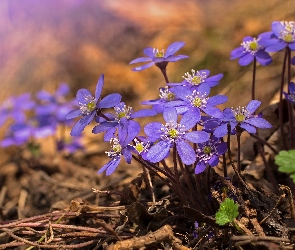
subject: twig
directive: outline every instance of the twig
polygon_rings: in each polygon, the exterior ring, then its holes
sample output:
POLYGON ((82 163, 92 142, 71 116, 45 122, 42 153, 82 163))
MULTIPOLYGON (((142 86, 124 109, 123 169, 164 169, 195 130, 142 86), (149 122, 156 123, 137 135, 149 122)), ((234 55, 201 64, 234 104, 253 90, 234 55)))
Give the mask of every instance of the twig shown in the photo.
POLYGON ((129 249, 146 249, 150 247, 155 246, 160 243, 164 241, 170 243, 170 247, 173 249, 178 250, 188 250, 190 249, 182 245, 181 244, 181 240, 180 240, 174 236, 171 226, 167 225, 165 225, 156 231, 140 237, 134 237, 134 238, 118 242, 113 245, 111 245, 107 248, 108 250, 129 249))
POLYGON ((276 210, 282 199, 283 198, 285 197, 285 194, 284 194, 280 196, 276 204, 275 205, 266 217, 259 222, 260 225, 264 223, 274 212, 276 210))

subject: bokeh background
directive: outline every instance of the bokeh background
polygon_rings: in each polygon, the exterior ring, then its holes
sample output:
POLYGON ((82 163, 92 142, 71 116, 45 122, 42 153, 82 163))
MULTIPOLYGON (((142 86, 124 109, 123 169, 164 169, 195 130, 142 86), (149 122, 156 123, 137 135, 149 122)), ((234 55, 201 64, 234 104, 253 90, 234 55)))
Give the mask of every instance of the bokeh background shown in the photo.
MULTIPOLYGON (((174 41, 183 41, 187 44, 179 53, 190 55, 189 59, 168 64, 168 75, 171 82, 180 82, 184 73, 191 70, 209 69, 212 74, 225 73, 221 83, 213 92, 228 94, 230 99, 228 105, 244 105, 250 100, 251 66, 241 68, 237 62, 229 60, 230 51, 239 46, 244 36, 249 35, 256 36, 262 32, 270 30, 272 20, 295 20, 295 0, 270 0, 266 1, 248 0, 144 0, 0 0, 0 102, 10 95, 16 95, 26 92, 35 92, 43 88, 52 91, 63 81, 71 85, 73 98, 79 88, 88 88, 94 90, 98 78, 101 73, 105 74, 104 95, 114 91, 122 93, 125 103, 132 105, 146 99, 155 99, 158 95, 158 88, 164 85, 164 80, 158 69, 154 67, 141 72, 132 72, 128 62, 143 55, 143 49, 148 46, 165 48, 174 41)), ((273 56, 275 61, 271 66, 258 68, 258 93, 257 98, 267 103, 278 89, 280 68, 277 67, 282 59, 282 54, 273 56)))

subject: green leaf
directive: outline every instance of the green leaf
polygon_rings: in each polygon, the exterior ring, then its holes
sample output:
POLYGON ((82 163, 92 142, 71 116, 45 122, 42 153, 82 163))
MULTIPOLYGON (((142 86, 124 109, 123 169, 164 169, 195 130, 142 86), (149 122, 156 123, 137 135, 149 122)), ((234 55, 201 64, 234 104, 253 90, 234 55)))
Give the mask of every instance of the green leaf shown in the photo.
POLYGON ((235 204, 233 200, 229 198, 226 198, 220 205, 220 207, 217 213, 216 214, 216 223, 220 225, 224 225, 228 223, 233 222, 234 220, 238 215, 238 204, 235 204))
POLYGON ((279 154, 275 156, 275 162, 279 167, 278 171, 285 173, 295 173, 295 150, 291 150, 287 151, 283 150, 284 151, 280 151, 279 154))

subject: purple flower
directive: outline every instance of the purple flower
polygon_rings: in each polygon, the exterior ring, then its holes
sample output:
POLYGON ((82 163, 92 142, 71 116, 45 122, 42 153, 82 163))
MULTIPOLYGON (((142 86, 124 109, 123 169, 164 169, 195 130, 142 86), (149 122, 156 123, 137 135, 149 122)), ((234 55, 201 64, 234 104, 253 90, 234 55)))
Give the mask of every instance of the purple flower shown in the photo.
POLYGON ((60 140, 58 141, 56 146, 58 151, 65 151, 71 154, 75 153, 76 151, 80 149, 84 149, 84 145, 83 147, 81 140, 81 136, 77 136, 75 137, 71 137, 66 139, 60 140))
POLYGON ((62 83, 59 87, 54 94, 51 94, 46 91, 43 90, 37 93, 37 97, 40 101, 40 103, 36 108, 36 114, 39 115, 50 115, 54 117, 55 117, 56 121, 62 123, 68 123, 66 119, 66 115, 72 110, 74 106, 74 102, 73 101, 69 102, 67 101, 65 96, 69 93, 70 89, 68 85, 66 83, 62 83))
POLYGON ((219 80, 223 77, 223 74, 219 74, 212 76, 209 77, 210 73, 210 71, 205 69, 203 70, 196 71, 192 68, 191 73, 188 72, 183 76, 184 80, 180 83, 169 83, 166 85, 171 86, 186 86, 192 88, 193 90, 197 90, 201 88, 206 92, 209 94, 211 88, 219 84, 219 80))
POLYGON ((263 33, 260 35, 261 39, 261 45, 262 45, 267 48, 264 50, 267 52, 275 52, 280 51, 287 47, 288 47, 292 50, 295 50, 295 22, 293 21, 275 21, 273 22, 272 23, 272 31, 263 33))
POLYGON ((111 175, 115 170, 119 164, 121 160, 121 156, 123 155, 127 163, 130 164, 132 159, 132 153, 133 147, 127 144, 116 138, 112 138, 110 141, 112 149, 109 151, 104 152, 112 159, 98 171, 99 174, 105 171, 106 171, 106 175, 111 175))
POLYGON ((239 57, 239 63, 241 66, 245 66, 250 64, 254 59, 255 58, 260 64, 264 66, 269 65, 272 61, 272 59, 270 55, 266 52, 265 51, 263 47, 259 42, 261 38, 254 38, 250 36, 248 36, 244 38, 242 44, 241 42, 241 46, 235 49, 231 52, 231 60, 238 59, 239 57))
POLYGON ((118 135, 121 140, 128 141, 127 143, 133 140, 140 131, 140 124, 132 119, 137 118, 150 116, 153 116, 157 114, 154 110, 147 109, 143 109, 135 112, 132 111, 132 107, 126 106, 124 102, 120 102, 119 104, 114 107, 115 114, 106 114, 106 118, 98 117, 97 121, 99 124, 93 128, 93 133, 95 134, 103 132, 106 132, 104 136, 104 140, 108 141, 113 137, 118 129, 118 135))
POLYGON ((154 111, 155 109, 156 113, 162 113, 164 109, 164 105, 169 102, 174 101, 178 99, 179 101, 179 98, 177 98, 174 92, 174 87, 170 88, 167 86, 164 87, 159 89, 160 93, 160 98, 155 100, 152 100, 144 101, 140 104, 147 105, 152 105, 154 111))
POLYGON ((189 57, 185 55, 174 55, 178 50, 182 48, 185 44, 184 42, 175 42, 168 46, 166 53, 165 54, 164 49, 162 50, 158 50, 158 48, 156 48, 148 47, 144 49, 144 54, 148 57, 141 57, 131 61, 130 64, 146 62, 148 62, 149 63, 142 65, 144 66, 139 66, 132 69, 134 71, 140 71, 150 67, 154 65, 154 64, 160 68, 164 68, 167 66, 168 62, 175 62, 182 59, 187 58, 189 57))
POLYGON ((51 115, 49 114, 47 115, 37 115, 30 120, 29 121, 32 125, 31 124, 32 130, 32 136, 35 138, 43 138, 47 137, 56 133, 57 123, 56 119, 51 115))
POLYGON ((193 149, 187 141, 195 143, 201 143, 207 141, 210 135, 203 131, 199 131, 187 132, 194 126, 194 122, 188 117, 183 116, 180 122, 181 123, 177 123, 178 117, 177 112, 175 108, 168 108, 163 111, 163 116, 166 123, 165 125, 158 122, 153 122, 146 125, 144 129, 149 141, 155 142, 153 146, 149 149, 147 155, 147 159, 152 162, 155 163, 159 162, 165 158, 169 155, 170 149, 175 143, 177 151, 183 163, 187 165, 195 163, 196 158, 196 154, 193 149))
POLYGON ((286 99, 292 103, 295 104, 295 84, 294 82, 290 82, 288 86, 289 90, 289 93, 283 92, 283 95, 284 93, 286 99))
POLYGON ((21 123, 25 122, 26 118, 25 110, 26 111, 33 109, 35 105, 35 101, 31 100, 31 95, 28 93, 15 97, 11 97, 7 99, 7 100, 3 102, 0 108, 0 126, 4 124, 7 120, 8 118, 12 118, 16 123, 21 123))
POLYGON ((15 123, 10 126, 8 131, 6 135, 2 141, 0 141, 0 145, 1 147, 5 147, 14 146, 12 145, 20 146, 28 142, 31 136, 32 132, 32 128, 26 123, 15 123))
POLYGON ((206 89, 201 88, 197 91, 198 90, 193 90, 183 86, 178 86, 180 87, 175 87, 174 91, 176 95, 181 101, 172 101, 165 104, 165 107, 175 107, 178 113, 190 117, 191 121, 195 123, 194 125, 200 121, 201 117, 201 111, 209 116, 217 118, 223 118, 223 114, 218 108, 214 107, 227 101, 229 99, 224 95, 218 95, 211 97, 207 97, 209 93, 204 90, 206 89))
POLYGON ((219 156, 225 153, 227 149, 227 143, 225 142, 221 142, 220 139, 213 136, 212 138, 211 138, 206 142, 197 145, 199 146, 196 151, 197 153, 197 162, 195 170, 195 174, 199 174, 199 173, 203 172, 208 165, 212 167, 216 166, 218 164, 219 160, 219 156))
POLYGON ((151 147, 151 143, 144 137, 140 136, 139 137, 134 139, 134 145, 132 145, 133 149, 134 152, 139 155, 145 160, 147 160, 147 153, 150 147, 151 147))
POLYGON ((214 136, 218 137, 222 137, 226 135, 228 132, 228 127, 227 129, 228 123, 229 123, 232 130, 235 129, 238 124, 249 133, 256 133, 256 128, 254 127, 261 128, 271 128, 272 126, 271 124, 264 119, 259 116, 254 114, 258 107, 260 106, 261 102, 257 100, 253 100, 249 102, 249 104, 245 107, 239 107, 235 109, 233 108, 229 109, 229 108, 225 109, 223 113, 223 117, 220 121, 220 125, 217 126, 214 132, 214 136))
POLYGON ((84 129, 94 118, 97 114, 101 108, 109 108, 113 107, 118 104, 121 100, 121 95, 116 93, 110 94, 105 97, 101 100, 100 99, 101 94, 104 83, 104 77, 103 73, 100 77, 96 87, 95 96, 93 97, 90 91, 86 89, 82 89, 78 90, 76 98, 80 107, 81 108, 73 110, 67 114, 66 119, 70 119, 82 116, 82 118, 76 123, 72 129, 71 134, 73 136, 79 136, 84 129))

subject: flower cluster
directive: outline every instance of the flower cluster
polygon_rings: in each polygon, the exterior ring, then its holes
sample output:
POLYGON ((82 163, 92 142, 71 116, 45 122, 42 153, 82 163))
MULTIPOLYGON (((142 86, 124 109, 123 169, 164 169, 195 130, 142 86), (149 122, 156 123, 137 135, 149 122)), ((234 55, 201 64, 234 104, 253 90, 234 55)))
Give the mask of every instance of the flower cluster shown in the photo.
MULTIPOLYGON (((60 126, 72 126, 72 122, 65 119, 66 114, 75 106, 75 101, 69 101, 66 97, 69 93, 70 89, 68 85, 63 82, 53 94, 43 90, 38 92, 35 97, 28 93, 18 96, 9 98, 2 103, 0 110, 0 117, 1 125, 7 122, 9 125, 4 138, 0 142, 1 147, 6 147, 14 145, 19 146, 29 143, 33 143, 37 139, 56 135, 57 131, 60 126)), ((64 137, 62 138, 56 138, 56 149, 59 151, 65 151, 72 153, 78 149, 82 149, 81 137, 77 137, 76 139, 64 137)))
MULTIPOLYGON (((181 41, 170 44, 166 51, 150 47, 144 48, 144 54, 148 57, 140 57, 130 62, 130 64, 145 63, 132 69, 134 71, 141 71, 154 65, 160 68, 166 82, 165 86, 159 88, 159 95, 157 99, 144 101, 140 104, 151 106, 150 109, 135 110, 123 101, 121 94, 115 93, 102 97, 104 78, 103 73, 99 78, 94 95, 88 90, 83 88, 78 90, 76 96, 76 109, 73 101, 68 104, 65 100, 65 96, 69 91, 67 84, 62 84, 53 95, 41 90, 37 95, 37 101, 32 101, 27 94, 16 98, 10 98, 0 109, 1 122, 12 117, 13 124, 6 139, 2 140, 2 145, 21 144, 29 140, 32 136, 39 137, 47 136, 54 133, 58 124, 70 125, 73 118, 79 118, 72 128, 71 135, 78 139, 84 129, 93 122, 92 132, 95 134, 104 133, 104 141, 111 143, 111 149, 105 153, 111 160, 99 170, 99 174, 105 171, 107 175, 112 174, 123 158, 129 165, 133 158, 149 167, 161 163, 166 166, 165 160, 173 155, 173 164, 177 169, 177 164, 193 167, 196 174, 203 172, 208 166, 213 167, 218 165, 219 157, 227 151, 227 145, 222 138, 227 135, 239 134, 244 131, 251 133, 256 133, 258 128, 262 129, 270 128, 271 124, 255 112, 262 103, 254 98, 244 107, 239 106, 221 110, 219 105, 224 105, 228 99, 226 95, 211 95, 211 89, 218 85, 223 76, 222 72, 211 76, 209 69, 192 69, 182 75, 182 79, 178 82, 169 82, 166 72, 166 68, 169 62, 175 62, 189 57, 185 55, 174 55, 186 44, 181 41), (164 122, 153 121, 142 127, 136 119, 153 116, 162 116, 164 122), (25 113, 34 109, 35 117, 28 123, 25 113)), ((272 31, 260 34, 256 37, 246 36, 238 48, 232 50, 230 60, 239 59, 239 64, 245 66, 254 61, 264 66, 269 65, 273 59, 269 53, 279 51, 285 48, 289 51, 295 50, 295 23, 291 21, 274 21, 272 25, 272 31)), ((283 93, 290 102, 295 103, 295 84, 291 82, 287 93, 283 93)), ((80 146, 74 139, 70 147, 65 141, 59 142, 58 147, 73 151, 80 146)))
MULTIPOLYGON (((254 99, 244 108, 220 110, 218 106, 225 103, 228 98, 223 95, 210 96, 211 89, 220 83, 223 73, 211 76, 208 69, 191 70, 183 75, 183 80, 178 83, 169 83, 165 68, 169 62, 174 62, 188 57, 184 55, 173 55, 184 46, 184 42, 174 42, 165 51, 149 47, 143 50, 148 57, 140 57, 129 63, 149 62, 147 64, 131 69, 135 71, 140 71, 155 65, 161 69, 166 81, 166 86, 160 88, 159 99, 145 101, 141 104, 152 106, 152 108, 135 111, 123 102, 119 93, 111 94, 101 99, 101 94, 104 81, 103 74, 99 79, 94 96, 86 89, 79 89, 76 96, 79 108, 69 112, 66 118, 70 119, 81 116, 71 131, 71 135, 76 136, 80 135, 84 128, 93 121, 97 123, 92 129, 93 134, 104 133, 104 140, 110 142, 112 150, 105 152, 111 160, 100 169, 99 173, 106 171, 107 176, 112 174, 119 164, 123 157, 129 165, 133 157, 138 157, 149 164, 154 164, 164 161, 173 153, 174 157, 174 165, 177 154, 183 165, 195 166, 195 173, 202 173, 207 166, 215 167, 218 163, 220 155, 225 153, 227 146, 220 138, 227 134, 229 126, 233 133, 238 126, 250 133, 255 133, 257 128, 268 128, 272 126, 260 116, 254 113, 261 103, 254 99), (165 123, 153 121, 144 126, 144 136, 139 136, 142 126, 134 119, 162 114, 165 123)), ((259 43, 260 39, 246 37, 241 46, 232 53, 232 58, 240 58, 240 63, 247 65, 255 56, 261 64, 266 65, 270 63, 272 59, 259 43)))

